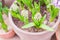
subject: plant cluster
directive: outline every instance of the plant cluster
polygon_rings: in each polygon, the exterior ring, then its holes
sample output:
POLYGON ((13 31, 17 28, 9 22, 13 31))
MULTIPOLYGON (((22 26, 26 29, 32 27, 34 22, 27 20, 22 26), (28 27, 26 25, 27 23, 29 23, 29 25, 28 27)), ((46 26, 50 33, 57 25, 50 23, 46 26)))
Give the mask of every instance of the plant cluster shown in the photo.
POLYGON ((40 8, 44 3, 46 5, 46 9, 49 13, 50 15, 49 22, 53 22, 54 20, 58 15, 59 9, 55 7, 55 6, 51 4, 51 0, 36 0, 39 2, 37 2, 34 0, 17 0, 17 4, 15 5, 19 4, 18 5, 19 8, 15 10, 11 10, 11 13, 13 17, 17 18, 21 21, 24 22, 25 25, 21 27, 24 28, 34 27, 38 29, 41 28, 49 31, 53 31, 53 28, 51 28, 47 25, 43 23, 45 20, 47 15, 45 14, 44 16, 40 15, 42 14, 40 10, 42 10, 40 8), (30 11, 32 15, 32 18, 33 22, 29 22, 28 17, 28 11, 30 11), (21 10, 21 11, 20 12, 20 10, 21 10))

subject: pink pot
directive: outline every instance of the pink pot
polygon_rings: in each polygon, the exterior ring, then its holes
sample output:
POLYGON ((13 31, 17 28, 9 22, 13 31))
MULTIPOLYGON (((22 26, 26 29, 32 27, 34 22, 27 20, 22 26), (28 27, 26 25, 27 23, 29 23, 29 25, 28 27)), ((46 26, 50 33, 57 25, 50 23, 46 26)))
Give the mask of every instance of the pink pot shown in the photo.
MULTIPOLYGON (((26 32, 26 31, 21 30, 20 28, 19 28, 14 23, 12 19, 11 13, 9 13, 9 20, 10 20, 10 23, 12 26, 17 35, 21 38, 21 40, 51 40, 51 37, 55 32, 58 26, 59 23, 59 19, 60 19, 60 14, 59 15, 58 19, 55 25, 52 28, 54 28, 55 29, 55 31, 51 32, 50 31, 43 31, 43 32, 39 32, 39 33, 31 33, 31 32, 26 32)), ((13 9, 16 9, 17 8, 16 5, 14 5, 14 3, 12 4, 12 6, 10 7, 10 11, 13 8, 13 9)), ((59 12, 60 13, 60 12, 59 12)))
POLYGON ((15 34, 13 30, 10 30, 9 32, 2 34, 0 34, 0 38, 12 38, 15 34))
POLYGON ((56 34, 57 40, 60 40, 60 24, 56 32, 56 34))

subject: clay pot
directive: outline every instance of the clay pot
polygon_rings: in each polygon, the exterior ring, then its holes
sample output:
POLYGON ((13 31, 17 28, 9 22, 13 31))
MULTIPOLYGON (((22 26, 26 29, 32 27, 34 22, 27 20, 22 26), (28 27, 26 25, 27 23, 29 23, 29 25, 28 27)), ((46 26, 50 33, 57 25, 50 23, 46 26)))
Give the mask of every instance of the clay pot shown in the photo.
POLYGON ((14 37, 15 33, 13 30, 9 30, 11 31, 6 32, 8 33, 0 34, 0 38, 5 38, 6 39, 14 37))
MULTIPOLYGON (((11 13, 9 13, 9 20, 10 20, 10 23, 11 24, 14 30, 18 36, 21 38, 21 40, 51 40, 52 35, 56 32, 56 29, 57 29, 60 20, 60 14, 59 15, 57 22, 54 24, 54 26, 52 27, 55 31, 51 32, 49 31, 38 32, 38 33, 31 33, 31 32, 27 32, 20 29, 20 28, 17 27, 14 23, 11 15, 11 13)), ((16 5, 14 5, 14 3, 12 4, 12 6, 10 7, 10 11, 12 8, 15 8, 15 9, 17 8, 16 5)), ((60 13, 60 12, 59 12, 60 13)))
POLYGON ((57 40, 60 40, 60 23, 59 26, 56 32, 56 36, 57 40))

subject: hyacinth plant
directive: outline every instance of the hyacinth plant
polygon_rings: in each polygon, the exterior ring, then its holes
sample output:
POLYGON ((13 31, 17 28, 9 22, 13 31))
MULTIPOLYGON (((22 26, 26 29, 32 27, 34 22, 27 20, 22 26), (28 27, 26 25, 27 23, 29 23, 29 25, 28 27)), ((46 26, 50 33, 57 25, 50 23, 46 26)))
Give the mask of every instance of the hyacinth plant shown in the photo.
POLYGON ((28 0, 30 1, 26 0, 17 0, 18 5, 16 4, 19 8, 15 10, 12 9, 11 12, 12 16, 19 19, 20 21, 24 22, 25 25, 21 27, 23 28, 27 28, 34 27, 38 29, 42 28, 43 29, 47 30, 48 31, 54 31, 52 30, 54 29, 43 23, 45 20, 47 15, 46 14, 43 16, 42 17, 40 9, 41 5, 43 5, 45 3, 47 11, 50 13, 50 17, 49 22, 53 22, 54 20, 58 15, 59 9, 55 7, 55 6, 51 4, 51 0, 38 0, 39 2, 37 4, 37 2, 33 0, 28 0), (30 11, 32 15, 32 20, 34 21, 30 22, 29 23, 28 16, 28 11, 30 11), (28 9, 25 8, 26 6, 27 8, 28 9))
POLYGON ((50 12, 50 17, 49 21, 52 22, 53 22, 56 17, 58 16, 59 10, 59 9, 55 7, 55 6, 50 3, 52 0, 51 1, 47 0, 44 0, 45 3, 47 8, 48 12, 50 12))
POLYGON ((6 13, 7 15, 8 11, 8 7, 4 6, 3 8, 2 3, 1 1, 0 3, 0 21, 1 27, 6 33, 8 31, 7 26, 4 21, 3 18, 2 14, 3 16, 3 13, 6 13))

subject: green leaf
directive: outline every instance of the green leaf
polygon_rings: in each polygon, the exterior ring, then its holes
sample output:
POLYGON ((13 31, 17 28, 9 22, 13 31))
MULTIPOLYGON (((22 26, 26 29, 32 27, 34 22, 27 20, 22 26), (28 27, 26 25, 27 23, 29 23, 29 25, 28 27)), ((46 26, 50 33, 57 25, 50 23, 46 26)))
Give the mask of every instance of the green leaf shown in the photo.
POLYGON ((23 4, 22 0, 17 0, 18 3, 22 10, 23 8, 24 10, 24 2, 23 4))
POLYGON ((17 2, 21 2, 21 0, 17 0, 17 2))
POLYGON ((2 3, 0 1, 0 13, 2 10, 2 3))
POLYGON ((38 20, 34 19, 33 21, 35 24, 36 27, 37 25, 37 29, 40 25, 40 24, 38 20))
POLYGON ((23 28, 27 28, 35 26, 36 25, 32 22, 25 25, 21 27, 23 28))
POLYGON ((42 24, 41 23, 40 28, 44 29, 48 31, 54 31, 54 29, 44 24, 42 24))
POLYGON ((27 1, 29 0, 22 0, 23 3, 30 8, 32 8, 32 0, 27 1))
POLYGON ((3 21, 2 12, 0 12, 0 22, 3 23, 3 21))
POLYGON ((34 4, 34 6, 36 11, 40 11, 40 2, 38 5, 35 1, 34 4))
POLYGON ((13 17, 17 18, 17 16, 16 13, 17 15, 16 11, 12 10, 11 9, 11 13, 13 17))
POLYGON ((27 18, 23 18, 25 17, 18 14, 17 15, 16 17, 18 18, 18 19, 26 24, 29 23, 28 19, 27 18))
POLYGON ((30 23, 29 22, 27 18, 24 18, 24 23, 26 24, 30 23))
POLYGON ((4 7, 3 10, 3 11, 7 16, 8 14, 8 10, 9 12, 8 7, 4 7))
POLYGON ((47 5, 51 3, 51 0, 44 0, 45 4, 47 5))
POLYGON ((18 9, 16 11, 12 10, 11 11, 12 16, 19 19, 21 21, 25 20, 23 19, 25 18, 21 16, 18 9))
POLYGON ((2 25, 2 27, 1 28, 7 32, 7 26, 4 22, 2 15, 2 12, 7 10, 3 10, 1 1, 0 3, 0 22, 2 25))
POLYGON ((31 13, 32 11, 32 18, 34 18, 35 14, 38 12, 40 12, 40 2, 38 5, 35 1, 34 4, 34 8, 33 6, 31 13))
POLYGON ((18 13, 16 17, 21 21, 24 21, 24 17, 19 14, 18 13))
POLYGON ((50 22, 54 21, 54 19, 58 16, 59 10, 59 9, 52 5, 51 6, 49 10, 50 12, 50 21, 49 19, 50 22))
POLYGON ((40 0, 40 5, 43 5, 44 4, 44 0, 40 0))
POLYGON ((18 19, 26 24, 29 23, 28 19, 21 15, 20 14, 19 10, 13 11, 15 10, 11 10, 11 13, 13 17, 18 18, 18 19))
POLYGON ((0 2, 0 7, 2 7, 2 2, 0 2))
POLYGON ((8 31, 7 26, 3 21, 2 25, 2 29, 5 30, 6 33, 8 31))
POLYGON ((46 17, 46 15, 44 15, 39 21, 41 25, 43 23, 46 17))
POLYGON ((36 11, 34 7, 32 10, 32 15, 33 19, 36 13, 36 11))

